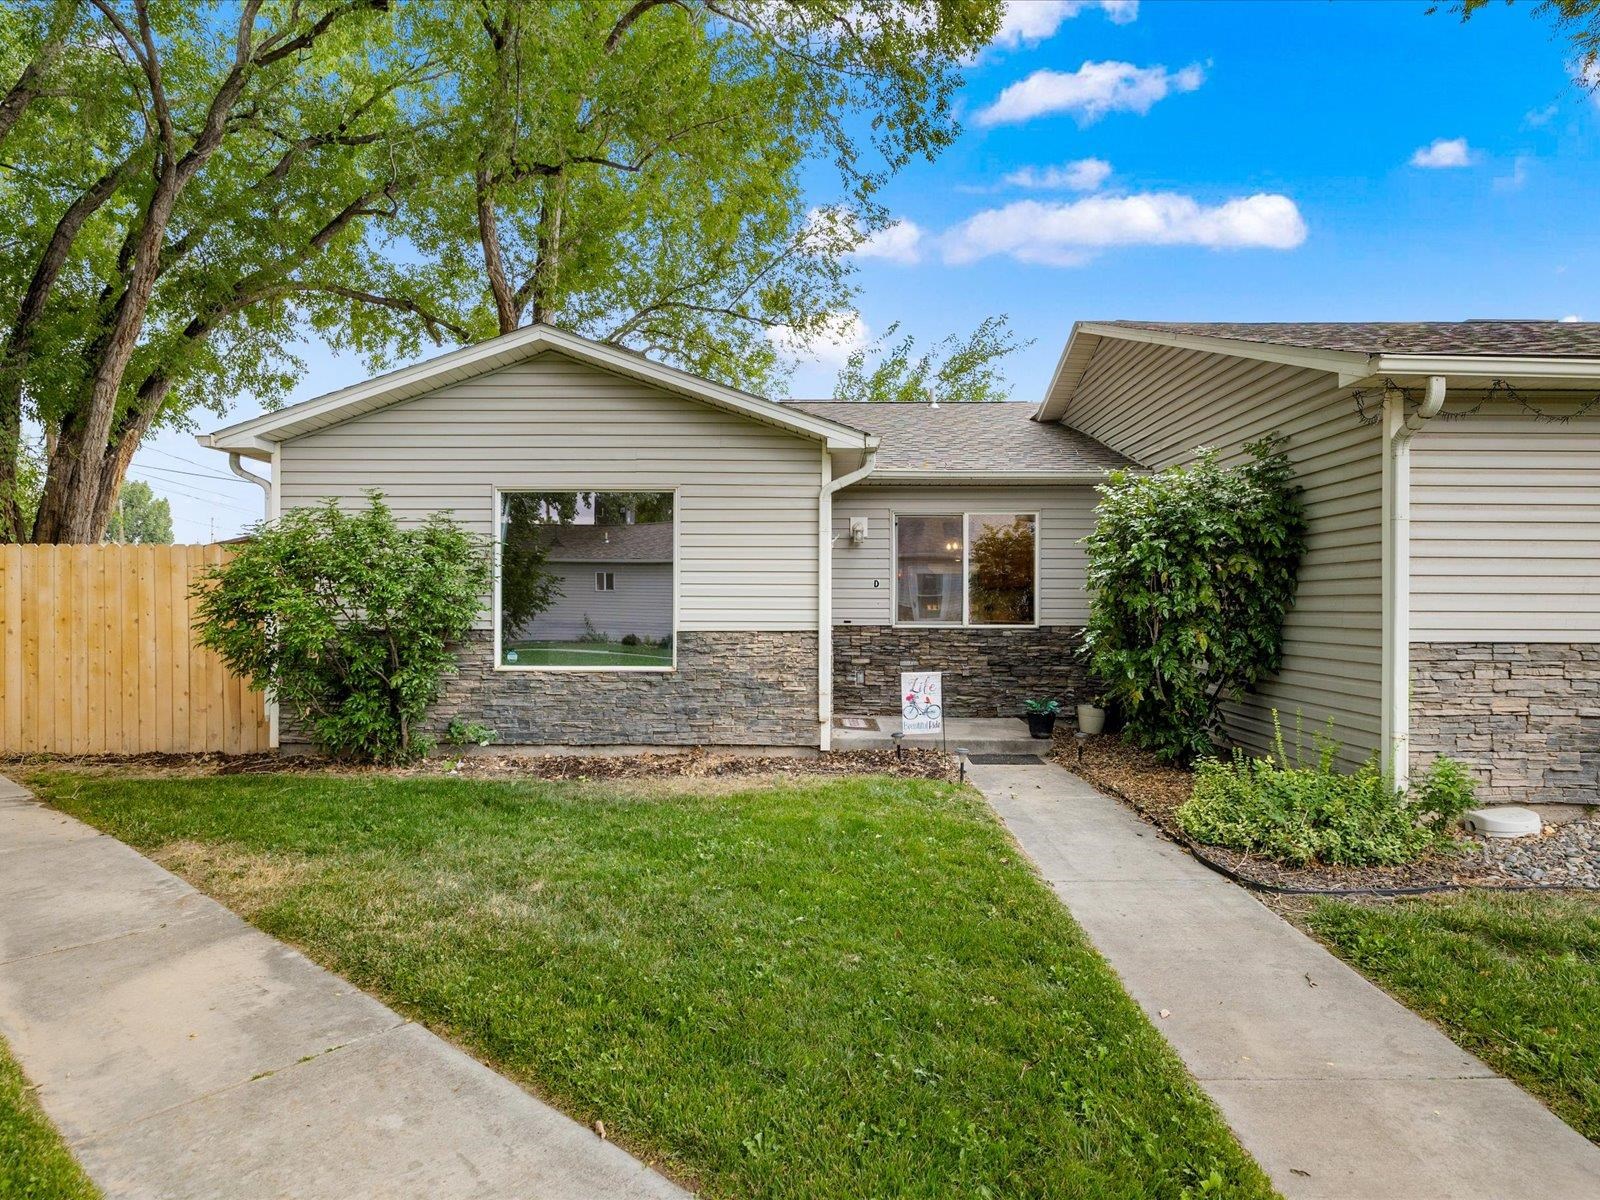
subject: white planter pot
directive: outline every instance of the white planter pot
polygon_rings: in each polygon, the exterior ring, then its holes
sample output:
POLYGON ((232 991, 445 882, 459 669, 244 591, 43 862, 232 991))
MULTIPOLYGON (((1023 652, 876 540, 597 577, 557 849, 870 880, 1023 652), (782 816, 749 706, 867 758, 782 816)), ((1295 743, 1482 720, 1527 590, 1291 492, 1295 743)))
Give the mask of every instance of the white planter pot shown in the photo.
POLYGON ((1079 704, 1076 708, 1078 731, 1088 735, 1097 735, 1103 733, 1106 714, 1104 709, 1098 706, 1089 704, 1079 704))

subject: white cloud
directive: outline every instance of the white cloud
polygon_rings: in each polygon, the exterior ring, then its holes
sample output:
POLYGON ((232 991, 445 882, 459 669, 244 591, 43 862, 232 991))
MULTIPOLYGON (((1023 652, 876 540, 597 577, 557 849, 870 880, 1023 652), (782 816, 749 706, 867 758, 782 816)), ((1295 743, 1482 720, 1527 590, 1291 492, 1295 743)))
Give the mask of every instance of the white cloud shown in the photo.
POLYGON ((1138 0, 1008 0, 1004 7, 999 31, 991 44, 1006 49, 1035 45, 1054 36, 1064 22, 1089 9, 1099 9, 1115 24, 1127 24, 1137 19, 1139 6, 1138 0))
POLYGON ((1097 191, 1112 174, 1111 164, 1104 160, 1091 157, 1056 166, 1042 167, 1025 166, 1004 176, 1005 183, 1016 187, 1047 190, 1097 191))
POLYGON ((1088 125, 1111 112, 1124 111, 1142 114, 1170 94, 1195 91, 1205 81, 1204 69, 1197 63, 1172 73, 1163 66, 1139 67, 1123 61, 1084 62, 1077 71, 1069 73, 1042 69, 1005 88, 994 102, 976 115, 977 124, 989 126, 1020 122, 1051 113, 1072 113, 1081 125, 1088 125))
POLYGON ((1427 146, 1418 148, 1409 159, 1413 167, 1433 169, 1465 167, 1471 164, 1474 156, 1465 137, 1450 139, 1436 139, 1427 146))
POLYGON ((782 353, 797 361, 837 369, 844 366, 851 353, 868 345, 872 339, 869 327, 856 311, 837 313, 823 328, 809 335, 802 335, 789 326, 770 326, 765 331, 767 340, 782 353))
POLYGON ((900 219, 872 234, 853 251, 857 258, 876 258, 903 265, 913 265, 921 260, 921 243, 925 232, 917 225, 909 220, 900 219))
POLYGON ((1572 63, 1570 68, 1573 80, 1578 86, 1591 92, 1591 98, 1597 106, 1600 106, 1600 58, 1587 64, 1579 60, 1572 63))
POLYGON ((1554 102, 1541 109, 1531 110, 1524 115, 1523 124, 1527 127, 1541 127, 1547 124, 1558 115, 1560 107, 1558 102, 1554 102))
POLYGON ((1220 249, 1252 247, 1285 250, 1299 246, 1306 238, 1306 225, 1294 201, 1280 194, 1257 194, 1207 206, 1186 195, 1171 193, 1145 193, 1125 196, 1091 197, 1056 204, 1025 200, 977 213, 945 233, 940 241, 946 263, 961 264, 1001 253, 1021 262, 1074 267, 1088 261, 1097 251, 1114 246, 1151 245, 1194 245, 1220 249))
POLYGON ((1563 317, 1559 319, 1560 323, 1580 323, 1582 320, 1581 316, 1575 314, 1563 316, 1563 317))

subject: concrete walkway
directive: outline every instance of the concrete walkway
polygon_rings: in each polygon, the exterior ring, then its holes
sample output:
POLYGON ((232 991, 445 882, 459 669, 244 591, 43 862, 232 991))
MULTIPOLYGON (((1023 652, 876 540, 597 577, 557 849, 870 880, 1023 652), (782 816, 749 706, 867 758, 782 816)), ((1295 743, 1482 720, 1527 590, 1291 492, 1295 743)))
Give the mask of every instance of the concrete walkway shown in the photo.
POLYGON ((573 1200, 685 1197, 689 1194, 494 1072, 243 921, 123 844, 38 804, 21 788, 0 776, 0 1032, 35 1085, 41 1103, 107 1197, 194 1198, 242 1197, 573 1200))
POLYGON ((1349 1200, 1503 1200, 1507 1197, 1600 1197, 1600 1150, 1543 1107, 1233 884, 1212 873, 1121 805, 1057 766, 971 766, 969 775, 1239 1136, 1285 1197, 1349 1200))

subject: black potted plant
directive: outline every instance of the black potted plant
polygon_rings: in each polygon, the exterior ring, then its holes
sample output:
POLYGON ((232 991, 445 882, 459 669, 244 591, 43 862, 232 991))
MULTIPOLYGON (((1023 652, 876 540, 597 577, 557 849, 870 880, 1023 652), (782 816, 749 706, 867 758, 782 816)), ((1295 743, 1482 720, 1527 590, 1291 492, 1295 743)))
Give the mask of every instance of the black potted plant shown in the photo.
POLYGON ((1055 699, 1041 700, 1035 699, 1025 702, 1025 713, 1031 736, 1036 739, 1050 739, 1053 735, 1054 726, 1061 707, 1059 701, 1055 699))

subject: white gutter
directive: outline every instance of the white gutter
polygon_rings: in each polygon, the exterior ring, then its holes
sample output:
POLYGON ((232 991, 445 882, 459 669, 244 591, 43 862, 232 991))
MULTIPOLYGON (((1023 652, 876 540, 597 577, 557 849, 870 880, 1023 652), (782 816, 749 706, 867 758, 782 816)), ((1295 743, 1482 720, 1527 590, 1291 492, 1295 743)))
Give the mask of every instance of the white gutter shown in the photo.
POLYGON ((831 750, 833 654, 832 623, 832 498, 836 492, 862 480, 874 471, 878 449, 870 447, 860 468, 837 479, 831 479, 832 467, 831 456, 825 448, 822 454, 822 484, 819 494, 818 525, 818 640, 819 658, 818 693, 819 749, 824 752, 831 750))
POLYGON ((238 477, 254 484, 263 490, 264 502, 264 518, 271 519, 273 515, 272 509, 273 485, 272 480, 255 474, 242 467, 240 452, 229 452, 228 457, 229 470, 238 477))
POLYGON ((1405 414, 1404 393, 1386 394, 1383 417, 1386 474, 1384 490, 1388 505, 1384 568, 1383 613, 1382 753, 1384 766, 1398 788, 1407 786, 1409 774, 1409 683, 1411 624, 1410 601, 1410 453, 1412 437, 1443 408, 1447 379, 1440 374, 1427 377, 1423 401, 1415 413, 1405 414))

